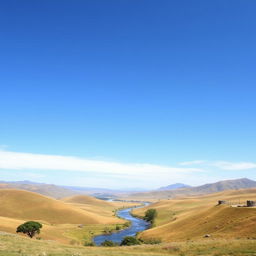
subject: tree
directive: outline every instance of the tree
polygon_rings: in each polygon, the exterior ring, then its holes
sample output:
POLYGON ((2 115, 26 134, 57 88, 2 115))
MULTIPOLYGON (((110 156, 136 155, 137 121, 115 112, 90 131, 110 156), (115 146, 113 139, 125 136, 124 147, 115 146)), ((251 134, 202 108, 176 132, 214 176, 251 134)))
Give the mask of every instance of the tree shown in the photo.
POLYGON ((125 236, 120 245, 123 246, 139 245, 140 243, 140 242, 136 237, 130 236, 125 236))
POLYGON ((153 222, 157 215, 157 213, 156 209, 148 209, 145 214, 144 220, 145 220, 149 222, 153 223, 153 222))
POLYGON ((32 221, 27 221, 29 222, 25 222, 25 223, 20 225, 19 227, 18 225, 16 232, 19 233, 19 232, 22 233, 26 234, 31 238, 33 238, 35 234, 39 234, 40 232, 41 227, 42 229, 42 224, 38 222, 32 221))

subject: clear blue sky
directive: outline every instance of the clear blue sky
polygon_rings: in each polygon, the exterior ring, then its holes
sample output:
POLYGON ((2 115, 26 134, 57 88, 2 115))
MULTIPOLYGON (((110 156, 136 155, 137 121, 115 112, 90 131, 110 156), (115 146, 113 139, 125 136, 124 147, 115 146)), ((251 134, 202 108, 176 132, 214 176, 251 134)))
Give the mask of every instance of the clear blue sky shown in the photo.
MULTIPOLYGON (((204 174, 192 173, 185 177, 167 176, 155 183, 149 180, 151 187, 182 180, 194 184, 217 180, 221 178, 256 177, 255 161, 256 125, 256 1, 218 0, 213 1, 167 0, 121 0, 31 1, 1 1, 0 14, 0 143, 3 152, 8 152, 69 156, 126 164, 148 164, 162 166, 195 168, 181 162, 204 160, 204 164, 196 164, 196 168, 204 169, 204 174), (221 169, 219 165, 224 162, 234 167, 221 169)), ((51 183, 103 186, 109 181, 117 183, 116 187, 140 186, 138 178, 124 184, 122 176, 110 179, 109 173, 81 172, 42 167, 33 165, 28 168, 17 166, 8 167, 2 163, 0 174, 1 179, 29 179, 51 183), (97 182, 97 174, 102 181, 97 182)))

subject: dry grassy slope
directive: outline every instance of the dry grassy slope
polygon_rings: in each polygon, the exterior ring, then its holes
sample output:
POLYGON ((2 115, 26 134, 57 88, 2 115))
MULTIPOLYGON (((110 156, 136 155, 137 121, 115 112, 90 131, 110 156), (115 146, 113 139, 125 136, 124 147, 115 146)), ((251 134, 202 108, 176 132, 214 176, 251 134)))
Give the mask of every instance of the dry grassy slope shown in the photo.
POLYGON ((62 200, 67 203, 80 208, 94 213, 99 214, 102 216, 113 216, 116 209, 126 207, 137 205, 137 203, 119 202, 109 202, 92 197, 85 195, 78 195, 73 197, 63 198, 62 200))
POLYGON ((69 203, 86 204, 98 206, 103 207, 101 206, 109 207, 114 206, 109 202, 92 197, 85 195, 78 195, 74 196, 61 199, 64 200, 62 201, 69 203))
MULTIPOLYGON (((114 229, 116 225, 114 224, 86 224, 83 228, 79 228, 77 224, 47 224, 43 223, 43 228, 38 236, 44 240, 48 240, 57 241, 64 244, 70 244, 71 241, 76 241, 76 243, 83 244, 86 240, 88 243, 91 239, 92 234, 89 233, 93 232, 95 235, 103 233, 103 231, 107 226, 110 230, 112 228, 114 229)), ((16 219, 4 217, 0 217, 0 236, 3 231, 14 234, 17 228, 20 224, 24 223, 25 220, 20 219, 16 219)), ((28 236, 19 233, 19 236, 27 237, 28 236)), ((0 246, 0 252, 1 250, 1 244, 0 246)))
MULTIPOLYGON (((169 200, 162 200, 146 208, 155 208, 158 212, 158 216, 156 220, 156 227, 142 233, 142 237, 146 238, 155 237, 159 237, 166 241, 170 241, 201 238, 206 234, 211 234, 213 238, 219 237, 223 238, 252 237, 256 237, 256 231, 255 227, 256 223, 256 208, 234 208, 227 206, 216 206, 218 200, 222 199, 227 200, 237 201, 239 200, 244 201, 248 199, 256 199, 256 189, 244 189, 246 190, 228 191, 197 197, 180 198, 169 200)), ((138 209, 134 211, 134 213, 143 216, 145 209, 138 209)))
POLYGON ((114 210, 123 206, 127 207, 130 204, 124 203, 110 203, 86 196, 82 198, 84 204, 73 203, 67 203, 40 195, 35 193, 19 190, 9 190, 0 190, 0 202, 1 206, 0 211, 0 230, 12 233, 15 233, 17 226, 28 220, 37 220, 43 223, 43 228, 40 234, 40 238, 47 240, 54 240, 63 243, 70 243, 70 241, 75 241, 82 244, 86 241, 90 241, 92 234, 101 234, 106 227, 110 229, 115 229, 116 225, 126 222, 123 220, 115 217, 113 212, 114 210), (76 224, 85 224, 83 228, 80 227, 76 224))
POLYGON ((62 199, 66 203, 84 210, 91 212, 95 214, 98 214, 102 216, 109 217, 113 216, 116 208, 114 205, 109 202, 92 197, 84 195, 77 195, 79 196, 75 196, 62 199))
MULTIPOLYGON (((72 226, 72 224, 53 225, 44 224, 42 229, 40 235, 43 239, 52 240, 54 240, 65 243, 65 242, 68 243, 70 239, 69 239, 63 235, 67 229, 74 228, 75 225, 72 226)), ((0 217, 0 228, 1 232, 3 231, 11 233, 15 233, 17 228, 20 224, 24 223, 25 220, 4 217, 0 217)))
POLYGON ((100 224, 115 223, 119 221, 116 218, 112 217, 105 217, 98 214, 81 209, 72 205, 67 204, 61 201, 53 199, 31 192, 19 190, 8 190, 0 190, 0 216, 18 219, 29 220, 38 220, 43 221, 54 224, 61 224, 66 223, 73 224, 77 224, 81 223, 86 224, 100 224))

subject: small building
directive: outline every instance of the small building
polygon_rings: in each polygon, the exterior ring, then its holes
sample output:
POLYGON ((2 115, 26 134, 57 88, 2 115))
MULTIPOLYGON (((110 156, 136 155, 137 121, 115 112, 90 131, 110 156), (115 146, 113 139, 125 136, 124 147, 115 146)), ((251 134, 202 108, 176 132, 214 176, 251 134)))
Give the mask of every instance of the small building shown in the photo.
POLYGON ((255 207, 256 205, 256 201, 248 200, 247 201, 247 207, 255 207))
POLYGON ((224 200, 219 200, 218 202, 218 206, 219 205, 227 204, 228 203, 224 200))

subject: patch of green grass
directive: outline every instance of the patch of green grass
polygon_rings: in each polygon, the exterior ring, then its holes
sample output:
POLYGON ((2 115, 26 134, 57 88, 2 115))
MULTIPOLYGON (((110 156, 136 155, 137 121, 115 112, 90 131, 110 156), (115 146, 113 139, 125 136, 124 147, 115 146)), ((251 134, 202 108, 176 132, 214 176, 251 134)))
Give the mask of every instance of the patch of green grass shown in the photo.
MULTIPOLYGON (((81 228, 78 227, 74 229, 70 229, 65 232, 64 235, 69 238, 70 238, 72 242, 73 240, 77 242, 76 244, 81 244, 88 243, 92 242, 93 237, 97 235, 115 232, 119 231, 119 228, 117 231, 116 227, 117 225, 115 224, 108 225, 104 224, 95 224, 93 225, 85 225, 81 228)), ((123 224, 118 224, 118 226, 121 229, 127 228, 126 223, 123 224)))

